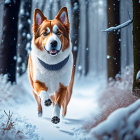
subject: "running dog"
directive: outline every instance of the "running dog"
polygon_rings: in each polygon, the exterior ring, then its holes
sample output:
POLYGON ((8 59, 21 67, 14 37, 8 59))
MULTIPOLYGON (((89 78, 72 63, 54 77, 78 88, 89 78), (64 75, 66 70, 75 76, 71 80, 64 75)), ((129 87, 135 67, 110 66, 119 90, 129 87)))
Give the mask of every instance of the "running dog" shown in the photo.
POLYGON ((31 48, 31 52, 29 56, 28 65, 28 74, 31 86, 32 86, 34 96, 37 102, 38 106, 38 115, 41 116, 42 114, 42 109, 41 102, 42 102, 46 105, 44 106, 49 106, 53 103, 54 108, 52 117, 51 121, 56 124, 60 122, 60 110, 62 106, 63 110, 62 115, 65 116, 67 110, 67 106, 70 100, 72 93, 73 84, 74 78, 74 69, 72 49, 70 38, 70 27, 67 9, 66 7, 63 7, 59 12, 56 17, 52 20, 48 20, 39 9, 35 9, 34 15, 33 26, 33 36, 31 48))

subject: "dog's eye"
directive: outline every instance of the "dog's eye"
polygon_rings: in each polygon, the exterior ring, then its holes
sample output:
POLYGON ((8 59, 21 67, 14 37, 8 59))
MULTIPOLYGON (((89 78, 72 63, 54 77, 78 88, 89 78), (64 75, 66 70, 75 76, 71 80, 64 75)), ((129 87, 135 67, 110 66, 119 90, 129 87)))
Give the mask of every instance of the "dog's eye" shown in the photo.
POLYGON ((61 35, 61 32, 59 31, 56 32, 57 35, 61 35))
POLYGON ((43 32, 43 36, 47 36, 49 34, 47 32, 43 32))

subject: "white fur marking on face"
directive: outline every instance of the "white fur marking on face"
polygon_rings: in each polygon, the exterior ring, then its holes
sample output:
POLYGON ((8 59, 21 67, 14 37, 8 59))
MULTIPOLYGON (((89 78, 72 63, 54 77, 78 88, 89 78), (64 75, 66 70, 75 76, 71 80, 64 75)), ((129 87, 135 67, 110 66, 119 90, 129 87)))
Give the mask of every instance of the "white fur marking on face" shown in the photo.
POLYGON ((42 23, 42 19, 39 13, 37 13, 36 16, 36 24, 39 25, 42 23))
POLYGON ((50 30, 48 26, 46 29, 47 33, 50 33, 50 30))
POLYGON ((53 32, 56 33, 58 29, 58 26, 55 24, 53 27, 53 32))
POLYGON ((67 19, 66 14, 66 13, 67 12, 63 11, 60 16, 60 21, 64 24, 66 21, 66 17, 67 19))
POLYGON ((56 103, 54 107, 53 113, 53 117, 56 116, 59 118, 60 114, 60 109, 58 103, 56 103))
POLYGON ((50 99, 50 98, 47 92, 45 91, 41 91, 39 95, 42 101, 43 100, 44 101, 50 99))
MULTIPOLYGON (((47 48, 45 47, 46 48, 42 51, 40 51, 36 46, 34 43, 34 39, 33 37, 31 48, 33 49, 31 50, 32 56, 34 58, 32 58, 35 63, 34 65, 37 67, 36 65, 36 61, 38 62, 38 60, 34 60, 35 59, 38 57, 39 58, 43 61, 48 64, 56 64, 64 60, 67 56, 71 54, 72 48, 71 41, 69 47, 64 51, 62 53, 62 50, 60 50, 60 54, 59 52, 55 57, 50 55, 45 49, 47 48)), ((44 42, 45 45, 47 42, 44 42)))
POLYGON ((47 51, 51 51, 52 50, 51 46, 51 42, 55 40, 56 42, 57 40, 57 45, 56 50, 60 50, 61 48, 61 42, 57 36, 56 34, 55 36, 54 32, 48 39, 46 43, 45 48, 47 51))

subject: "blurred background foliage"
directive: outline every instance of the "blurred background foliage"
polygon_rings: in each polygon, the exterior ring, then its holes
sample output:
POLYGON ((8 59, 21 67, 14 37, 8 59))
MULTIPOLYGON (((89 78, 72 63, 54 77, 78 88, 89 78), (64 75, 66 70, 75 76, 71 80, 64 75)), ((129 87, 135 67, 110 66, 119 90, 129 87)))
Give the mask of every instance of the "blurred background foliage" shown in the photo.
POLYGON ((38 0, 6 0, 0 2, 0 21, 0 38, 1 42, 0 49, 0 73, 4 74, 8 74, 9 81, 15 82, 17 78, 26 72, 28 56, 31 49, 32 29, 33 16, 35 8, 39 8, 44 14, 48 19, 53 19, 59 11, 61 7, 65 6, 68 8, 70 24, 71 33, 70 33, 74 56, 75 56, 76 74, 80 77, 88 77, 97 78, 99 77, 107 79, 114 79, 128 66, 133 64, 133 55, 132 24, 126 27, 116 31, 107 33, 101 31, 107 28, 112 26, 116 26, 128 20, 133 17, 132 2, 131 0, 93 0, 38 0))

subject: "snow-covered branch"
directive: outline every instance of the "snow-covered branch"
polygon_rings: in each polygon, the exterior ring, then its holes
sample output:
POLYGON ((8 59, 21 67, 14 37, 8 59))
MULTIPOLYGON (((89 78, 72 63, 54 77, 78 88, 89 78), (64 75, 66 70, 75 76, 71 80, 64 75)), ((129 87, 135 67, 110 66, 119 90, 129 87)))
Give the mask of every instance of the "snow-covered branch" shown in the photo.
POLYGON ((103 30, 103 32, 109 32, 117 30, 123 28, 127 26, 133 22, 133 19, 131 19, 115 27, 111 27, 106 29, 107 30, 103 30))
POLYGON ((140 78, 140 72, 139 70, 136 76, 136 80, 139 80, 140 78))

